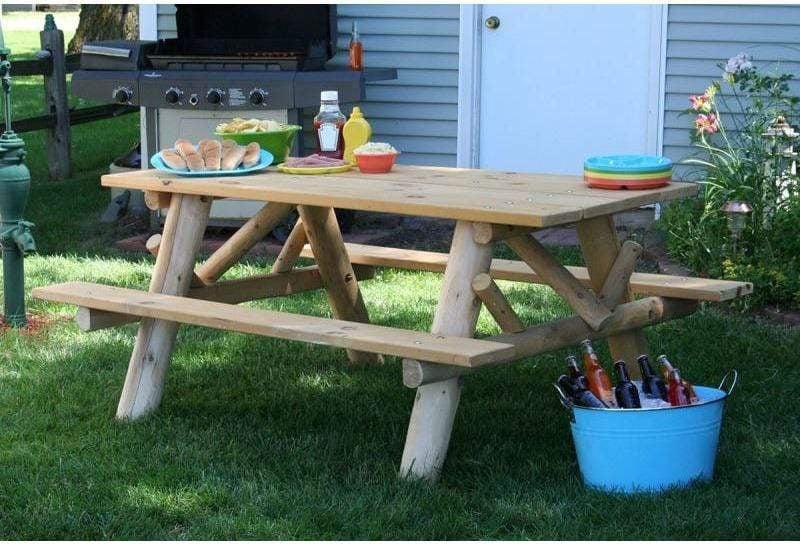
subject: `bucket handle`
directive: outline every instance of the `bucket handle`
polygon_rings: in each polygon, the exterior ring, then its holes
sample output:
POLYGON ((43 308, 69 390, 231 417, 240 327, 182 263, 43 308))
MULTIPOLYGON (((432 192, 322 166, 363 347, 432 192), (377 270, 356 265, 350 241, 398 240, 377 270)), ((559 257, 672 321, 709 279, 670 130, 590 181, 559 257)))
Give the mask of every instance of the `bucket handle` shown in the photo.
POLYGON ((557 392, 559 400, 562 405, 567 411, 569 413, 570 421, 575 422, 573 410, 573 404, 570 399, 566 397, 561 389, 558 385, 554 383, 553 386, 557 392))
POLYGON ((738 381, 738 373, 736 369, 732 369, 724 376, 718 387, 719 390, 726 391, 723 387, 726 383, 731 376, 732 378, 731 382, 726 393, 729 397, 731 395, 738 381))

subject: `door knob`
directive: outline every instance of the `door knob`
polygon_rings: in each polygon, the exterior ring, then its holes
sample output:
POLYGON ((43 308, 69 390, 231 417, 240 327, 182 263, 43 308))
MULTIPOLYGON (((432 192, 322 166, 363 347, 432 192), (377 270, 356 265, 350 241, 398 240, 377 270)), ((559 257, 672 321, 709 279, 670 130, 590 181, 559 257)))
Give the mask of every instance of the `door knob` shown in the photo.
POLYGON ((489 29, 493 30, 497 29, 500 25, 500 19, 496 16, 489 16, 485 21, 485 26, 489 29))

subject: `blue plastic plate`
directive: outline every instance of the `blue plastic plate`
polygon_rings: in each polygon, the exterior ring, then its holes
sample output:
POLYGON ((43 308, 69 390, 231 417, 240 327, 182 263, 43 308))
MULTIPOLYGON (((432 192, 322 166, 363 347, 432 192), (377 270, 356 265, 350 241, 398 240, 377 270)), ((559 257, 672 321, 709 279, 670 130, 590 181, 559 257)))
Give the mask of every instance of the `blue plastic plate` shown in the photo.
POLYGON ((154 154, 150 160, 150 164, 156 169, 180 176, 193 177, 205 177, 234 176, 243 175, 259 171, 265 169, 273 162, 274 158, 270 152, 262 149, 260 153, 260 161, 256 165, 246 168, 242 167, 232 170, 202 171, 180 171, 172 169, 165 164, 161 156, 161 152, 154 154))
POLYGON ((672 161, 665 157, 649 155, 608 155, 604 156, 589 157, 584 163, 584 169, 598 172, 615 173, 639 173, 658 172, 669 170, 672 166, 672 161))

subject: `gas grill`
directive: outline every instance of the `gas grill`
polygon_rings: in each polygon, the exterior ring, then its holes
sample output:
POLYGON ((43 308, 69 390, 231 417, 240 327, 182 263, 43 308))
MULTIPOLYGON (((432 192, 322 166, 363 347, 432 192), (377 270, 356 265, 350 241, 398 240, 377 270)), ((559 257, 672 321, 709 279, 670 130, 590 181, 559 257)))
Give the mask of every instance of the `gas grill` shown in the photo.
POLYGON ((90 99, 153 108, 222 111, 277 109, 297 109, 319 105, 319 91, 337 89, 342 102, 355 102, 364 98, 364 81, 396 79, 396 70, 382 69, 354 72, 346 69, 325 70, 325 64, 336 52, 336 8, 328 5, 178 5, 176 16, 177 38, 155 41, 109 41, 87 43, 82 50, 81 69, 73 74, 73 90, 79 96, 90 99))
MULTIPOLYGON (((182 137, 195 141, 209 137, 217 123, 236 117, 270 118, 280 122, 300 124, 302 108, 318 108, 322 90, 337 90, 341 104, 354 103, 364 99, 365 81, 397 79, 396 69, 368 69, 362 72, 351 71, 345 67, 325 69, 325 65, 336 53, 337 30, 336 7, 331 5, 176 5, 176 38, 153 41, 105 41, 88 43, 82 48, 81 69, 73 73, 72 90, 78 97, 144 107, 142 153, 145 158, 182 137)), ((212 218, 237 220, 251 215, 252 207, 220 201, 212 212, 212 218)))

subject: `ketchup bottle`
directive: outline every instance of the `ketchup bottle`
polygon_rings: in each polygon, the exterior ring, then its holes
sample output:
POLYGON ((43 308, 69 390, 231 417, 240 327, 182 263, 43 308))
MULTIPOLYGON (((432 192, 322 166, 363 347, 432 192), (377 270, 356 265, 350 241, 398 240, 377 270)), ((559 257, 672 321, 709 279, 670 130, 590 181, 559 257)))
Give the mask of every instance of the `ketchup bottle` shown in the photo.
POLYGON ((321 106, 319 112, 314 118, 313 122, 317 143, 317 153, 324 156, 337 159, 342 159, 344 154, 344 141, 342 128, 346 121, 345 115, 341 112, 338 102, 338 91, 321 91, 321 106))

